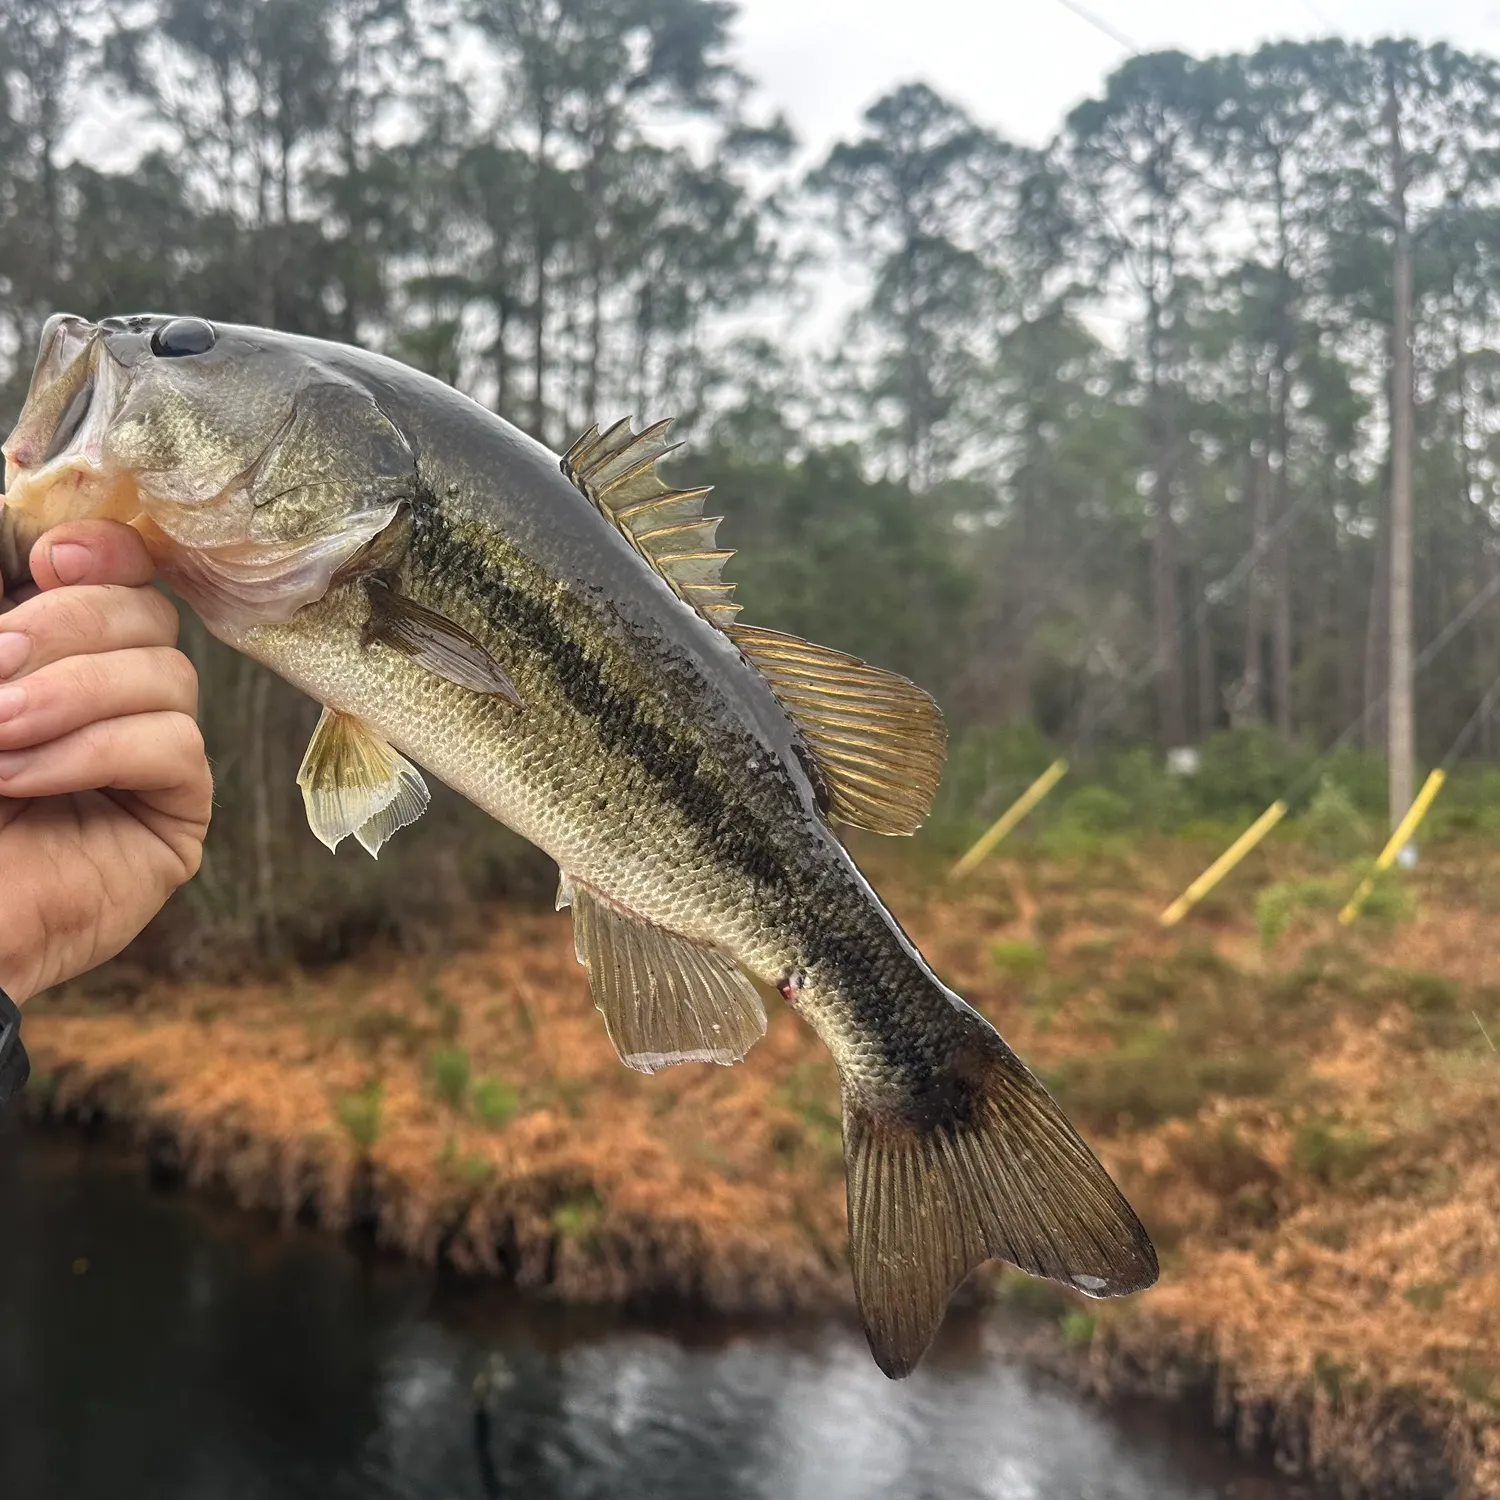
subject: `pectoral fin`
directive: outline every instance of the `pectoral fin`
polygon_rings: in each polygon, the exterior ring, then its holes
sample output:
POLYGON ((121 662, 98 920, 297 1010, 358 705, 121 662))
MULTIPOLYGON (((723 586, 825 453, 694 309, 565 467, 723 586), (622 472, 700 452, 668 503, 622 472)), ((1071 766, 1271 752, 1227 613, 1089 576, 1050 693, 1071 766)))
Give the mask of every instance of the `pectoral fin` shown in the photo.
POLYGON ((573 905, 577 957, 589 970, 592 994, 622 1061, 645 1074, 680 1062, 701 1061, 730 1065, 739 1061, 766 1031, 766 1014, 754 985, 728 957, 641 919, 564 876, 559 905, 567 898, 573 905))
POLYGON ((451 620, 399 594, 378 581, 368 583, 371 614, 365 629, 365 641, 379 640, 420 663, 431 672, 473 692, 501 696, 519 705, 521 700, 509 678, 480 641, 451 620))
POLYGON ((325 708, 310 742, 297 778, 312 831, 331 850, 352 834, 373 857, 394 833, 417 820, 430 804, 430 794, 421 773, 360 718, 325 708))

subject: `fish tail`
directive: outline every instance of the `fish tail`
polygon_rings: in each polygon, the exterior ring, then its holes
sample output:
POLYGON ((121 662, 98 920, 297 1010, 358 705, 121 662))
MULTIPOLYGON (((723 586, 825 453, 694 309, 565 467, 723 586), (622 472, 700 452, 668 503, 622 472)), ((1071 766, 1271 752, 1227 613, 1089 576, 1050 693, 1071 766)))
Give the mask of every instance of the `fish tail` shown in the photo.
POLYGON ((901 1378, 913 1370, 940 1323, 951 1294, 977 1265, 999 1257, 1032 1274, 1056 1280, 1096 1298, 1122 1295, 1148 1287, 1157 1279, 1158 1263, 1150 1237, 1111 1179, 1038 1080, 978 1013, 964 1006, 955 1011, 959 1035, 945 1062, 917 1087, 871 1101, 845 1080, 843 1114, 852 1268, 858 1304, 874 1359, 889 1378, 901 1378))

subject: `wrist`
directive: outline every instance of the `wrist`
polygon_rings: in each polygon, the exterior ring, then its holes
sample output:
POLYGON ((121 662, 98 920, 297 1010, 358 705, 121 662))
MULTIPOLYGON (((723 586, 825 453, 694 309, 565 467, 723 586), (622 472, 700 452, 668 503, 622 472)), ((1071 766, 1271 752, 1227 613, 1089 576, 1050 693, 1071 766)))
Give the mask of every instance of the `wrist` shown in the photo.
POLYGON ((38 982, 34 957, 24 946, 19 949, 7 943, 0 936, 0 995, 18 1007, 25 1004, 42 986, 38 982))

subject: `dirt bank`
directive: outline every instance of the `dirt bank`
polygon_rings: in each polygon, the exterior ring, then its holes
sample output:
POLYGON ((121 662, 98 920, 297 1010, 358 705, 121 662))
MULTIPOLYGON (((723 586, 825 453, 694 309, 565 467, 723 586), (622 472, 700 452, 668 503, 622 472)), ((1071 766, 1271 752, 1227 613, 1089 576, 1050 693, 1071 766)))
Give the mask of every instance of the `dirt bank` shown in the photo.
MULTIPOLYGON (((1021 1277, 990 1278, 988 1292, 1041 1320, 1035 1350, 1093 1390, 1195 1396, 1244 1447, 1359 1496, 1500 1496, 1500 1053, 1500 972, 1488 941, 1500 906, 1500 859, 1458 849, 1428 862, 1416 880, 1414 917, 1348 935, 1315 900, 1294 905, 1289 931, 1265 951, 1242 890, 1300 872, 1295 848, 1268 853, 1241 888, 1180 930, 1162 933, 1153 915, 1204 859, 1193 847, 1127 848, 1106 843, 1071 860, 1000 859, 955 896, 915 854, 874 853, 896 909, 947 979, 990 1015, 1059 1092, 1137 1204, 1163 1251, 1162 1285, 1125 1305, 1088 1304, 1021 1277)), ((575 1300, 674 1299, 730 1311, 847 1310, 836 1076, 804 1026, 777 1004, 767 1038, 739 1069, 688 1067, 646 1079, 619 1066, 589 1000, 563 916, 497 910, 488 943, 438 963, 395 955, 257 987, 147 986, 123 968, 36 1004, 28 1020, 36 1109, 128 1121, 162 1168, 228 1191, 241 1203, 342 1228, 362 1223, 387 1245, 575 1300)))

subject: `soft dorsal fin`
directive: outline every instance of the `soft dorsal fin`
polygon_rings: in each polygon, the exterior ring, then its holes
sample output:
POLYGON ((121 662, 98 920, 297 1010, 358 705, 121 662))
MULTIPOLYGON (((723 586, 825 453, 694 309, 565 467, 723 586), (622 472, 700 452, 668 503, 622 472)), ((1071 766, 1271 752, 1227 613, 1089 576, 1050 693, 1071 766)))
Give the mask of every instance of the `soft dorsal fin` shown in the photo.
POLYGON ((732 622, 741 607, 731 601, 734 585, 722 581, 722 568, 733 552, 715 547, 715 535, 722 518, 703 516, 703 502, 711 489, 673 490, 663 483, 656 471, 656 462, 677 445, 665 441, 671 418, 636 433, 626 417, 601 434, 596 425, 576 441, 561 460, 562 471, 585 496, 590 499, 683 601, 720 628, 732 622))
POLYGON ((826 782, 832 815, 849 824, 881 834, 912 835, 929 814, 942 775, 946 754, 946 732, 940 710, 931 696, 904 677, 870 666, 854 656, 771 630, 731 623, 725 631, 765 677, 806 741, 826 782))
POLYGON ((721 518, 703 516, 703 502, 710 489, 674 490, 664 485, 656 471, 657 461, 676 446, 665 440, 670 418, 636 433, 624 418, 601 434, 595 425, 561 459, 561 469, 683 600, 711 623, 725 631, 766 678, 805 739, 827 787, 830 813, 848 824, 884 834, 913 834, 930 812, 946 758, 946 733, 939 708, 927 693, 903 677, 870 666, 855 657, 773 631, 735 624, 740 606, 731 601, 734 585, 722 581, 722 566, 734 553, 713 546, 721 518))

